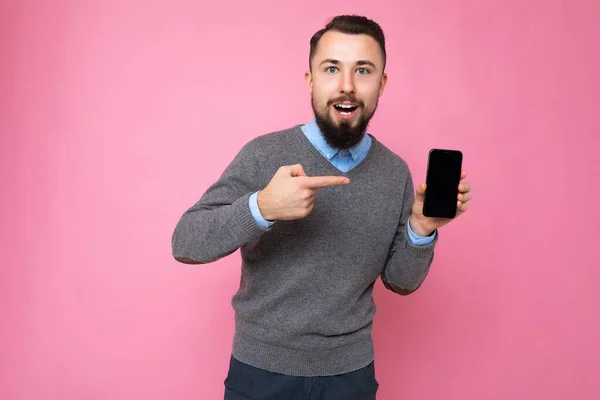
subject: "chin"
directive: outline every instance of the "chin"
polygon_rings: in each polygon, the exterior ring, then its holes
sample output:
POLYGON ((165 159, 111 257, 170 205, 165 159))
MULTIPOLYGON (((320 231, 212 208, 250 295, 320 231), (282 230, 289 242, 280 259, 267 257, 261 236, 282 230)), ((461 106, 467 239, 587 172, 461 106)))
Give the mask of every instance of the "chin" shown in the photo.
POLYGON ((349 119, 345 119, 341 117, 334 112, 329 114, 332 121, 335 121, 336 126, 339 128, 343 126, 343 125, 348 126, 354 127, 358 124, 361 119, 361 115, 360 112, 359 112, 351 118, 349 119))

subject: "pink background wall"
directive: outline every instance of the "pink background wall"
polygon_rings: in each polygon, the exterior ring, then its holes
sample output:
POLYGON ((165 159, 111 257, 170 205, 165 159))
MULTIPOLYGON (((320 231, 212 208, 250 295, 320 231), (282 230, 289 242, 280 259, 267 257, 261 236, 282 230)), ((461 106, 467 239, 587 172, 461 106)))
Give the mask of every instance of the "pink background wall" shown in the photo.
POLYGON ((230 301, 239 281, 239 252, 206 267, 177 264, 170 255, 170 236, 180 215, 214 181, 242 145, 254 136, 310 120, 311 111, 303 80, 311 34, 337 13, 363 13, 379 21, 388 36, 390 81, 370 130, 406 160, 418 182, 424 178, 427 152, 431 147, 462 148, 474 195, 470 212, 442 230, 435 263, 425 284, 412 296, 399 297, 377 284, 375 295, 379 308, 375 324, 376 359, 381 399, 599 399, 600 352, 598 230, 598 172, 600 90, 597 22, 600 9, 598 1, 399 1, 367 6, 365 1, 304 1, 292 6, 278 1, 261 2, 264 12, 249 2, 224 3, 189 1, 3 1, 0 6, 0 161, 1 165, 0 390, 1 399, 220 399, 222 395, 234 325, 230 301))

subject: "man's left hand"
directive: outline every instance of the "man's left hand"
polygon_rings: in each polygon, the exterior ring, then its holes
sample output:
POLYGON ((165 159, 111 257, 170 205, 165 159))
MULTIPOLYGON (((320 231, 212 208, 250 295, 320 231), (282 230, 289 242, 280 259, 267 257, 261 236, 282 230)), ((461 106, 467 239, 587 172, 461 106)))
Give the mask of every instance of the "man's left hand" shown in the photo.
MULTIPOLYGON (((457 212, 455 218, 439 218, 427 217, 423 215, 423 206, 426 188, 426 183, 424 182, 417 186, 415 200, 412 209, 412 213, 410 217, 410 226, 413 232, 420 236, 429 236, 437 229, 445 225, 468 210, 468 201, 470 201, 472 197, 471 192, 471 186, 469 183, 465 182, 460 183, 458 188, 457 205, 457 212)), ((461 171, 461 182, 466 176, 466 171, 461 171)))

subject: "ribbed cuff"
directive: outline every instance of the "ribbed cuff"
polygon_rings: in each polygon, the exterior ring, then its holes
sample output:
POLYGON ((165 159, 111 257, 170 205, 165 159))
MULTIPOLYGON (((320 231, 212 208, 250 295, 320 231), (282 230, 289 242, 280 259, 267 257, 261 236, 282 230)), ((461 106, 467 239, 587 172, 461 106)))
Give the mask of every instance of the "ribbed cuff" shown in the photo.
POLYGON ((246 239, 246 241, 250 241, 252 239, 268 230, 269 229, 262 228, 255 219, 250 209, 249 202, 250 192, 237 200, 232 204, 234 216, 237 226, 242 232, 246 239))
POLYGON ((411 256, 422 258, 426 258, 431 256, 434 250, 436 244, 439 238, 439 231, 436 231, 435 236, 434 234, 433 239, 430 243, 424 244, 416 244, 412 243, 410 238, 407 238, 405 244, 405 249, 407 253, 411 256))

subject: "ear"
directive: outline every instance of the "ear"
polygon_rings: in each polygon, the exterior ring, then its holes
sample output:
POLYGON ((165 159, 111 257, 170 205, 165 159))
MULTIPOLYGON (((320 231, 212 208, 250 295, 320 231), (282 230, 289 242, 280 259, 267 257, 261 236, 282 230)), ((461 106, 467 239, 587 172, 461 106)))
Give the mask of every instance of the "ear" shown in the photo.
POLYGON ((312 75, 310 71, 306 71, 305 74, 305 79, 307 87, 309 93, 312 94, 313 82, 312 75))
POLYGON ((379 92, 379 96, 382 96, 383 93, 386 85, 387 83, 387 73, 384 72, 381 79, 380 83, 379 92))

